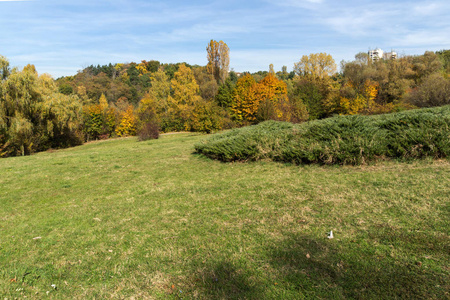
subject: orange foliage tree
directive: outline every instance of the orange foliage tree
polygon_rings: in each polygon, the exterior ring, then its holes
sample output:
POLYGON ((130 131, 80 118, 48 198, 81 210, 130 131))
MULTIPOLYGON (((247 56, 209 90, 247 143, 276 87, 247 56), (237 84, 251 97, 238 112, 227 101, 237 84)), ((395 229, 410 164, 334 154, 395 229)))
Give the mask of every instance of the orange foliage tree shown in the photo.
POLYGON ((240 123, 253 123, 264 120, 269 119, 288 120, 289 109, 286 106, 289 102, 287 94, 287 88, 286 83, 278 79, 274 75, 269 73, 267 76, 257 83, 252 76, 248 74, 238 80, 233 95, 233 100, 232 107, 233 117, 240 123))

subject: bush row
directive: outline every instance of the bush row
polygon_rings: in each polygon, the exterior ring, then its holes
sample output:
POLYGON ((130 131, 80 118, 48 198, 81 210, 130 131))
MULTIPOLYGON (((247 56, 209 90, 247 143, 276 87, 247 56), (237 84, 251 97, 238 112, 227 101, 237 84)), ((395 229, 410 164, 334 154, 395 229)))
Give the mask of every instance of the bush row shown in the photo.
POLYGON ((267 159, 298 164, 318 163, 323 164, 349 164, 354 165, 361 164, 376 160, 389 158, 410 159, 427 157, 442 158, 450 156, 450 106, 444 106, 435 108, 419 109, 389 114, 373 116, 341 116, 294 125, 290 123, 271 121, 214 135, 195 146, 196 151, 211 158, 223 161, 241 161, 267 159))

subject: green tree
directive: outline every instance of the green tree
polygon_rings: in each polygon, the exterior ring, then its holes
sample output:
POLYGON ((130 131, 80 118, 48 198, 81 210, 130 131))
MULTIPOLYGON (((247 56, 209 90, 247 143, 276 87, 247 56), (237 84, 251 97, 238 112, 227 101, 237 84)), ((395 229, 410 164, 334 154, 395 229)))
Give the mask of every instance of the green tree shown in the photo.
POLYGON ((81 102, 78 97, 59 94, 53 79, 46 74, 39 76, 33 65, 28 65, 21 71, 13 70, 9 76, 3 79, 1 83, 0 112, 0 132, 2 144, 0 147, 2 156, 15 155, 24 155, 54 147, 64 147, 80 143, 81 136, 76 133, 80 128, 81 102))
POLYGON ((198 67, 194 69, 193 70, 196 81, 198 84, 201 97, 205 100, 210 101, 214 100, 214 99, 217 94, 218 90, 218 86, 217 82, 212 74, 208 74, 208 73, 205 67, 198 67))
POLYGON ((444 72, 448 74, 450 74, 450 50, 439 50, 441 51, 437 51, 436 53, 439 57, 443 66, 444 72))
POLYGON ((218 89, 218 90, 217 94, 215 98, 217 103, 220 107, 229 108, 227 109, 231 108, 233 101, 233 93, 235 86, 235 84, 230 76, 218 89))
POLYGON ((297 82, 292 97, 292 102, 298 103, 301 101, 306 106, 308 113, 310 119, 318 119, 323 117, 325 113, 323 103, 324 97, 320 90, 319 86, 314 82, 303 79, 297 82))

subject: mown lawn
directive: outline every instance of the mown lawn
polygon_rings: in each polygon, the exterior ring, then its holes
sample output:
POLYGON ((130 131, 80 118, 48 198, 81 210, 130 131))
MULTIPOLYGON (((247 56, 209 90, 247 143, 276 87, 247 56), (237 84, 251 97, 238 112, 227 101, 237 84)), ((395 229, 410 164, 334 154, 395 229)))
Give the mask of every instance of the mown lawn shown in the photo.
POLYGON ((449 297, 450 232, 450 162, 446 160, 426 160, 403 163, 392 161, 363 166, 297 166, 270 162, 222 163, 194 154, 194 145, 206 136, 192 134, 163 135, 159 140, 139 142, 134 138, 100 141, 69 149, 42 153, 27 157, 0 159, 0 295, 4 298, 96 299, 100 298, 213 299, 300 299, 304 298, 341 299, 421 298, 442 299, 449 297), (335 239, 328 239, 327 234, 332 229, 335 239))

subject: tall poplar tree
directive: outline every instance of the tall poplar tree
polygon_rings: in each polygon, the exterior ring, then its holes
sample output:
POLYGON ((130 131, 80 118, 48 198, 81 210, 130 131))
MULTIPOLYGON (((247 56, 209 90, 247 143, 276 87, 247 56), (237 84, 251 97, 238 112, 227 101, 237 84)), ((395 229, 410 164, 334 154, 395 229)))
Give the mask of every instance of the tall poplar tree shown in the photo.
POLYGON ((208 73, 213 75, 219 84, 223 84, 228 76, 230 58, 229 57, 229 49, 226 43, 222 41, 218 42, 214 40, 211 40, 208 45, 206 49, 207 49, 207 57, 208 61, 207 68, 208 73))

